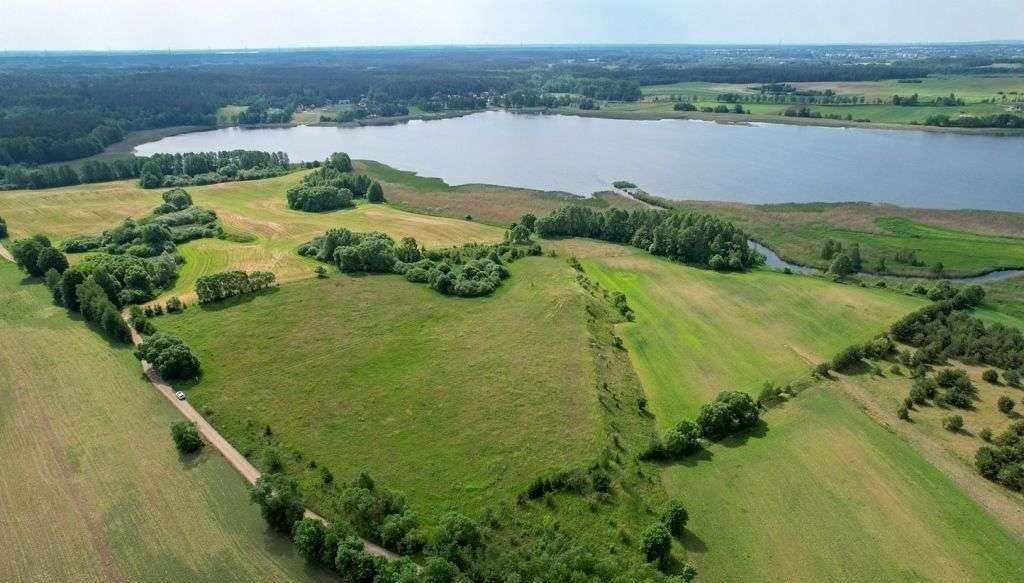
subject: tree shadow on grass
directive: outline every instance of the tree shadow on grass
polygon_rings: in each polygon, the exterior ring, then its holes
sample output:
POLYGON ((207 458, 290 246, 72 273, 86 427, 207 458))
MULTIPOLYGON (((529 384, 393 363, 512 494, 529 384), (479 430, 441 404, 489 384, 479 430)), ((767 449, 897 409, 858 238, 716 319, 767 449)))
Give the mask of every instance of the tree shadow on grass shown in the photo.
POLYGON ((765 437, 769 431, 768 425, 763 419, 758 421, 757 425, 747 430, 724 438, 716 442, 720 445, 729 448, 733 448, 742 446, 752 439, 760 439, 765 437))
POLYGON ((214 302, 200 304, 196 304, 200 310, 210 312, 215 312, 250 302, 261 296, 274 294, 278 292, 279 286, 275 286, 256 291, 243 294, 214 302))
POLYGON ((195 452, 190 453, 178 452, 178 458, 184 470, 189 471, 199 467, 207 463, 210 455, 217 455, 213 454, 209 451, 209 446, 204 444, 202 448, 195 452))
POLYGON ((708 548, 704 540, 690 529, 685 529, 682 535, 676 538, 683 548, 688 552, 702 553, 707 552, 708 548))

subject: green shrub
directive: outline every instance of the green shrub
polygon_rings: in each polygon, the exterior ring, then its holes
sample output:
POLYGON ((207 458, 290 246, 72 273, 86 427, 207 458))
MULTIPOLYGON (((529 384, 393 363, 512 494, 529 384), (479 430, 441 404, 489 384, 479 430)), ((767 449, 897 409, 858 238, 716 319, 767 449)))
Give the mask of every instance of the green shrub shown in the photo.
POLYGON ((997 408, 1001 413, 1005 414, 1009 414, 1014 408, 1015 404, 1012 398, 1005 395, 998 397, 997 404, 997 408))
POLYGON ((170 426, 172 439, 176 447, 181 453, 188 454, 198 451, 203 445, 203 444, 195 424, 187 421, 175 421, 170 426))
POLYGON ((722 391, 713 402, 702 405, 696 423, 700 429, 701 435, 709 439, 719 439, 727 436, 756 426, 760 419, 760 412, 753 400, 748 394, 737 391, 722 391))
POLYGON ((671 532, 661 523, 656 523, 648 526, 641 534, 640 545, 641 554, 647 562, 655 563, 659 568, 663 568, 667 566, 669 562, 671 553, 671 532))
POLYGON ((684 506, 678 500, 671 500, 666 503, 661 512, 661 517, 662 523, 674 536, 681 536, 688 521, 688 513, 684 506))
POLYGON ((963 427, 964 422, 962 416, 958 415, 952 415, 944 418, 942 422, 943 427, 947 430, 955 433, 960 431, 963 427))

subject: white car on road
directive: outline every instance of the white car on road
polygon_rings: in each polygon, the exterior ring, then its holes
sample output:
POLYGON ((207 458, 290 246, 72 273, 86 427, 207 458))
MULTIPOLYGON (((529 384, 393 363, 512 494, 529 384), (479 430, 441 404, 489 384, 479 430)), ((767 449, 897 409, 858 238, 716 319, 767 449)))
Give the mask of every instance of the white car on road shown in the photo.
POLYGON ((175 394, 176 398, 183 401, 186 400, 186 395, 181 391, 176 391, 175 394))

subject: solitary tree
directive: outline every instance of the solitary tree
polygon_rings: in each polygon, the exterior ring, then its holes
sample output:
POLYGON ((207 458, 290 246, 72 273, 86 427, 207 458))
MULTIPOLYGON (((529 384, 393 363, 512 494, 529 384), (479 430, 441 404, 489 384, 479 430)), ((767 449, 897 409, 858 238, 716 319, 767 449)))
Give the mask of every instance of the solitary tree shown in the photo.
POLYGON ((369 187, 366 194, 367 201, 371 203, 381 203, 385 200, 382 188, 379 182, 374 181, 369 187))
POLYGON ((670 500, 663 509, 661 515, 663 524, 673 535, 677 536, 681 535, 688 521, 688 513, 684 506, 678 500, 670 500))
POLYGON ((829 272, 835 275, 844 276, 851 274, 854 270, 853 264, 849 256, 844 253, 841 253, 835 257, 830 266, 829 272))

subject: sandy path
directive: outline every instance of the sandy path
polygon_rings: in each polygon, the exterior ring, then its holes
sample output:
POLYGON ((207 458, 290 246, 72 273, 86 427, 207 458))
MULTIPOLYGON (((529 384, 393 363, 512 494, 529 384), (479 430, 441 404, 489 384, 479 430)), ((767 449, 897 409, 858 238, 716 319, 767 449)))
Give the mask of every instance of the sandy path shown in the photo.
MULTIPOLYGON (((142 361, 143 372, 155 389, 160 393, 187 419, 195 424, 198 430, 208 444, 215 448, 249 483, 254 484, 261 474, 259 470, 254 466, 215 429, 205 419, 188 401, 180 400, 176 397, 174 389, 164 382, 152 366, 147 361, 142 361)), ((400 556, 367 540, 363 540, 364 549, 369 553, 387 558, 389 560, 397 560, 400 556)), ((327 524, 326 519, 307 509, 305 515, 327 524)), ((141 341, 141 336, 131 327, 132 343, 138 345, 141 341)))
POLYGON ((0 256, 8 260, 8 261, 15 262, 14 258, 6 247, 0 241, 0 256))
MULTIPOLYGON (((914 424, 900 420, 895 412, 882 405, 854 380, 833 371, 834 385, 874 420, 909 444, 930 463, 942 472, 976 503, 1001 524, 1008 531, 1024 541, 1024 507, 1001 487, 983 478, 939 444, 920 432, 914 424)), ((820 359, 799 348, 790 346, 792 350, 812 365, 820 363, 820 359)))

